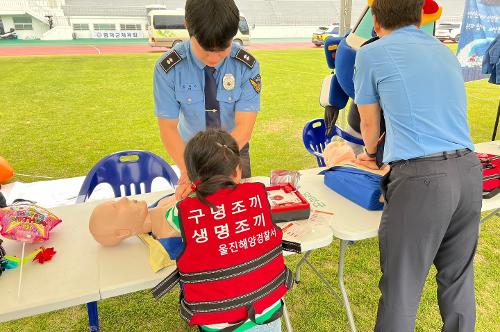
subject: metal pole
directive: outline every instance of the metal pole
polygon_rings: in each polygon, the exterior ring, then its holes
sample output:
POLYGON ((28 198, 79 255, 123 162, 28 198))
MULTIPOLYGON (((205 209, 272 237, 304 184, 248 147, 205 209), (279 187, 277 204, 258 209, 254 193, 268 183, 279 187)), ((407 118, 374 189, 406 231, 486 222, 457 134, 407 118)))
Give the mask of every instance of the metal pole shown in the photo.
POLYGON ((340 0, 340 36, 344 36, 350 28, 351 24, 352 2, 352 0, 340 0))
POLYGON ((292 327, 290 318, 285 301, 283 299, 283 314, 286 326, 287 332, 293 332, 293 328, 292 327))
POLYGON ((344 240, 340 240, 340 253, 339 257, 338 276, 338 280, 340 289, 342 294, 343 300, 351 330, 351 332, 356 332, 357 330, 355 324, 353 315, 344 283, 344 276, 345 258, 345 254, 349 241, 344 240))
POLYGON ((295 282, 298 284, 300 281, 300 275, 302 264, 305 262, 312 252, 313 251, 307 251, 297 264, 295 276, 295 282))

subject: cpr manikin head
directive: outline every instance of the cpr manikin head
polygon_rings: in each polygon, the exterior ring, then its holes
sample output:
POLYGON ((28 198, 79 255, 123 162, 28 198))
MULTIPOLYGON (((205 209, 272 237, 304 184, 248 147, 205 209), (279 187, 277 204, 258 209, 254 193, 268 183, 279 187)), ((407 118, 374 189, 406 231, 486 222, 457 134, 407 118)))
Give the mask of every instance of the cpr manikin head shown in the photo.
POLYGON ((105 246, 112 246, 117 244, 126 238, 142 233, 147 233, 151 231, 151 222, 149 216, 147 202, 132 200, 125 197, 115 201, 111 201, 102 203, 96 206, 90 218, 89 225, 89 229, 96 241, 105 246))

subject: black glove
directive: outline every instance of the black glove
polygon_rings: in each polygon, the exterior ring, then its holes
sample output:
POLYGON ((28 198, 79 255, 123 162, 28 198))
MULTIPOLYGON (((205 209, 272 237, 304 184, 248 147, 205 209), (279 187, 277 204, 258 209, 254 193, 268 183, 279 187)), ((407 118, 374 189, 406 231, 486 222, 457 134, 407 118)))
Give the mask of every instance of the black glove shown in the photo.
POLYGON ((326 136, 328 137, 332 137, 334 133, 334 128, 339 115, 339 108, 335 106, 326 106, 325 109, 325 114, 324 118, 326 127, 326 136))

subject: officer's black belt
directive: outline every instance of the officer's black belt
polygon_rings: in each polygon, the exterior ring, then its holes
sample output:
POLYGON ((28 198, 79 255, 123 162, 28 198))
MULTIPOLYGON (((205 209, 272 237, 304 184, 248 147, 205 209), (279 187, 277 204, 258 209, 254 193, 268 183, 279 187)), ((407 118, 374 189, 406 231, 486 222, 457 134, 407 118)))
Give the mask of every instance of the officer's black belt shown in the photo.
POLYGON ((185 301, 185 299, 181 299, 181 316, 188 321, 190 321, 193 315, 199 313, 208 313, 226 311, 242 307, 253 306, 254 303, 270 294, 283 285, 289 289, 293 286, 293 276, 291 270, 286 267, 274 280, 269 283, 250 293, 238 296, 228 299, 215 301, 190 303, 185 301))
POLYGON ((425 156, 413 158, 406 160, 399 160, 388 163, 392 166, 397 165, 403 163, 423 161, 439 161, 456 158, 461 157, 471 152, 471 150, 467 148, 456 150, 455 150, 440 152, 425 156))

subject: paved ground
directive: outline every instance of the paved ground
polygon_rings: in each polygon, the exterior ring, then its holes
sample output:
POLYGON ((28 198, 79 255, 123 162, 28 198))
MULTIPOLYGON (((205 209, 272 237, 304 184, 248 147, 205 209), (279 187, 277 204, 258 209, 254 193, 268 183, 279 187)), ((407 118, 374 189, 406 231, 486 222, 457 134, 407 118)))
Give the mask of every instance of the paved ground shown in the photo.
MULTIPOLYGON (((38 41, 34 41, 30 43, 26 43, 15 41, 0 43, 0 56, 22 56, 45 55, 76 55, 91 54, 95 55, 108 54, 147 53, 162 53, 166 51, 166 48, 153 48, 143 42, 125 42, 113 41, 113 43, 106 43, 90 40, 74 42, 45 43, 38 41)), ((265 42, 261 41, 254 42, 247 48, 250 50, 281 50, 302 48, 315 48, 311 42, 302 40, 296 41, 270 40, 265 42)))

